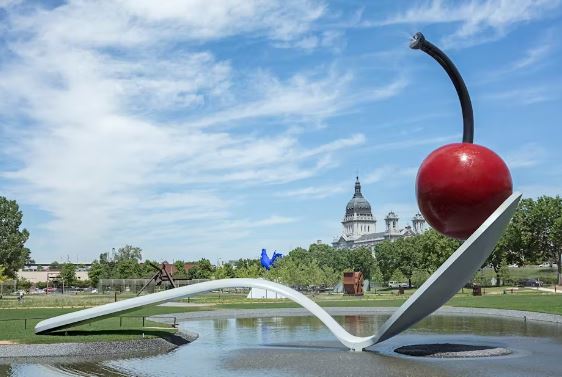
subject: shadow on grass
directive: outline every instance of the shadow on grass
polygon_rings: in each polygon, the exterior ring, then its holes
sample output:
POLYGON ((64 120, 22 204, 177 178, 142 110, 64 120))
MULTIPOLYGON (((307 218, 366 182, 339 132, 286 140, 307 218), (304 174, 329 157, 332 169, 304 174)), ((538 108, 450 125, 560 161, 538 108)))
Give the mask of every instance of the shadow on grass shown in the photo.
POLYGON ((178 346, 190 343, 187 339, 181 336, 167 331, 157 330, 133 329, 114 329, 112 330, 108 329, 106 330, 58 330, 44 335, 52 336, 71 337, 78 336, 82 337, 95 336, 107 337, 108 336, 135 336, 142 337, 143 335, 152 338, 161 338, 177 346, 178 346))

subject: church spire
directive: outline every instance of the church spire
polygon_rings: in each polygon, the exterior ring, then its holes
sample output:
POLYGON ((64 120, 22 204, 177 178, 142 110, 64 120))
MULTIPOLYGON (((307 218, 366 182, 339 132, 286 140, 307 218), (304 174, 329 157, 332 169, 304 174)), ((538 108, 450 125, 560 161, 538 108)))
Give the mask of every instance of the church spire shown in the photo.
POLYGON ((358 176, 356 176, 355 188, 355 192, 353 197, 355 198, 359 197, 363 197, 361 191, 361 185, 358 176))

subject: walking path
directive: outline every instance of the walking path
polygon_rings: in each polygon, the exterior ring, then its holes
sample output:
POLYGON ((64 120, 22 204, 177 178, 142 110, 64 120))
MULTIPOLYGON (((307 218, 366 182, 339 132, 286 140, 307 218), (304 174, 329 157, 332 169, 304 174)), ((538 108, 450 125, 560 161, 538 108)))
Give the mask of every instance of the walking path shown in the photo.
POLYGON ((549 288, 539 287, 538 290, 541 291, 545 292, 554 293, 562 294, 562 287, 560 286, 554 286, 557 288, 549 288))

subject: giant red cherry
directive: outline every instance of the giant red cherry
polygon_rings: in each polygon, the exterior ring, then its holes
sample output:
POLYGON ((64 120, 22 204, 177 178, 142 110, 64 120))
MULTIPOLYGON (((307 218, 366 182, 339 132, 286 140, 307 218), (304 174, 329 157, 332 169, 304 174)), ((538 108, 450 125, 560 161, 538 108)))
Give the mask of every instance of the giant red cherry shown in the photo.
POLYGON ((466 239, 476 230, 495 209, 512 194, 512 180, 509 170, 503 160, 493 151, 483 146, 469 143, 455 143, 443 146, 434 151, 424 160, 419 169, 416 181, 416 192, 419 208, 428 223, 436 230, 451 237, 459 239, 466 239))
POLYGON ((416 178, 416 194, 419 208, 426 221, 435 229, 441 233, 451 237, 463 240, 469 237, 512 193, 512 179, 507 165, 495 152, 481 145, 473 144, 474 125, 472 107, 467 88, 460 74, 452 62, 442 51, 425 39, 421 33, 416 33, 412 40, 410 47, 424 51, 431 56, 446 70, 456 89, 461 104, 463 119, 463 142, 446 145, 435 150, 422 162, 416 178))

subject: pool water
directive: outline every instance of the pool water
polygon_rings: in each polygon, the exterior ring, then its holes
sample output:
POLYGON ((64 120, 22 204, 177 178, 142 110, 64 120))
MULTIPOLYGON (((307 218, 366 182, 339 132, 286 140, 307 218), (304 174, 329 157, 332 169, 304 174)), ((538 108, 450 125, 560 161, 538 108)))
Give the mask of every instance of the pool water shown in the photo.
MULTIPOLYGON (((318 319, 311 317, 285 317, 203 320, 184 322, 181 326, 200 334, 199 339, 168 354, 150 357, 92 362, 75 362, 52 364, 15 364, 0 367, 0 375, 14 376, 66 376, 70 375, 91 376, 270 376, 442 376, 562 376, 562 326, 545 322, 535 322, 504 318, 457 315, 432 315, 410 330, 364 352, 351 352, 342 346, 318 319), (396 354, 394 348, 418 343, 458 343, 507 347, 514 351, 508 356, 472 359, 435 359, 408 357, 396 354)), ((384 315, 354 316, 335 317, 352 333, 365 336, 374 333, 388 316, 384 315)))

